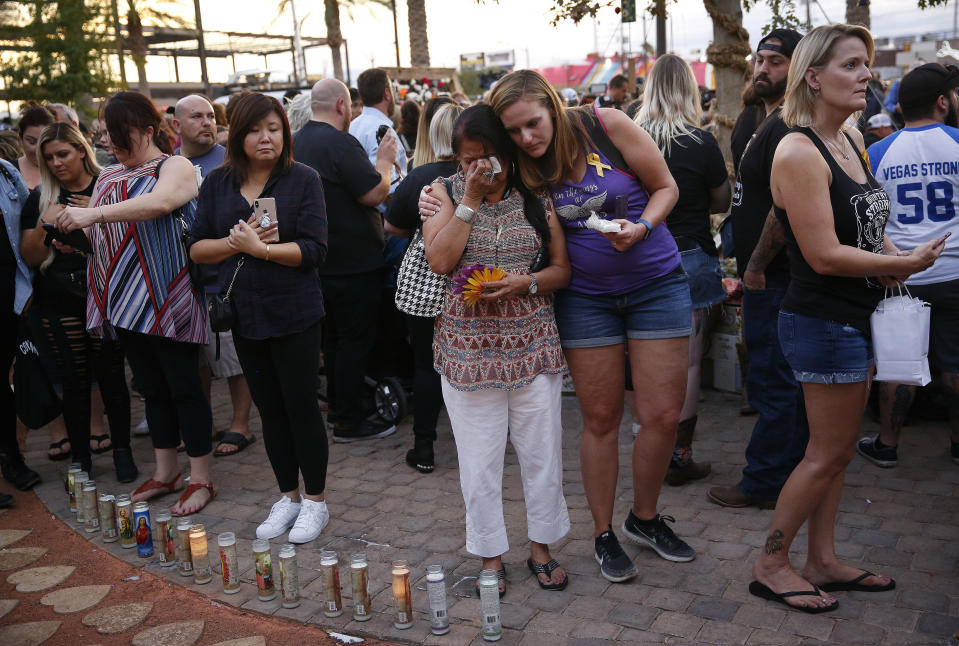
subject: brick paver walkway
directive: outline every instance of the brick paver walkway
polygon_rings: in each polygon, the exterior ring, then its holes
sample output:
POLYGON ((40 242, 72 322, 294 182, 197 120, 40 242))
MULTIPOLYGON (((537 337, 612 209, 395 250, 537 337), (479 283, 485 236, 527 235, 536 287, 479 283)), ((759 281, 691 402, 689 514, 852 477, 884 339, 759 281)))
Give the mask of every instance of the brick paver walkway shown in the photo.
MULTIPOLYGON (((712 460, 714 473, 704 481, 679 488, 664 487, 660 511, 676 517, 675 531, 699 552, 695 562, 673 564, 624 541, 624 547, 639 566, 640 576, 628 584, 611 584, 600 577, 592 552, 591 524, 579 470, 578 451, 581 422, 574 397, 564 397, 565 490, 572 522, 572 532, 551 549, 570 574, 571 583, 563 593, 541 591, 525 567, 525 515, 518 463, 511 449, 508 453, 504 487, 505 511, 512 549, 505 556, 510 588, 502 604, 504 643, 530 645, 634 643, 705 644, 944 644, 959 628, 959 467, 949 460, 947 424, 923 422, 907 427, 897 469, 881 470, 856 457, 849 468, 836 534, 839 553, 851 563, 895 577, 898 589, 884 593, 837 593, 841 606, 835 613, 815 616, 792 612, 747 594, 751 561, 762 546, 772 511, 722 509, 708 502, 704 493, 711 485, 736 483, 753 418, 738 416, 738 397, 707 390, 697 426, 696 457, 712 460)), ((279 599, 265 604, 256 600, 250 545, 256 527, 278 495, 261 440, 239 456, 214 459, 213 474, 220 496, 195 518, 207 526, 214 555, 217 532, 236 531, 243 590, 231 596, 221 594, 219 580, 192 589, 217 601, 346 633, 404 642, 448 644, 479 643, 480 604, 471 592, 480 561, 465 552, 464 513, 452 440, 445 414, 441 419, 436 473, 422 476, 406 466, 402 458, 411 441, 409 419, 392 438, 348 445, 331 444, 327 498, 333 519, 316 542, 298 549, 304 604, 293 610, 281 610, 279 599), (352 622, 349 576, 341 576, 346 612, 339 619, 326 619, 321 612, 317 567, 321 548, 337 550, 342 564, 354 551, 368 554, 375 617, 367 623, 352 622), (427 564, 443 564, 450 589, 451 634, 440 638, 429 636, 424 574, 427 564), (389 562, 404 557, 413 565, 415 626, 401 632, 392 627, 389 562)), ((58 474, 63 465, 45 460, 46 433, 33 433, 27 459, 45 477, 37 492, 53 514, 74 525, 58 474)), ((620 492, 616 508, 617 523, 626 514, 631 496, 629 461, 631 434, 625 421, 620 434, 620 492)), ((93 545, 179 585, 190 580, 137 558, 135 551, 101 543, 98 534, 84 534, 93 545)), ((94 476, 103 492, 128 490, 114 481, 110 453, 95 457, 94 476)), ((231 412, 225 382, 214 383, 216 427, 226 424, 231 412)), ((148 438, 136 438, 134 445, 143 480, 149 475, 152 457, 148 438)), ((801 562, 806 540, 803 533, 793 547, 795 562, 801 562)), ((153 509, 174 504, 173 495, 152 501, 153 509)), ((140 419, 142 404, 134 401, 134 422, 140 419)), ((875 432, 877 425, 865 420, 864 432, 875 432)))

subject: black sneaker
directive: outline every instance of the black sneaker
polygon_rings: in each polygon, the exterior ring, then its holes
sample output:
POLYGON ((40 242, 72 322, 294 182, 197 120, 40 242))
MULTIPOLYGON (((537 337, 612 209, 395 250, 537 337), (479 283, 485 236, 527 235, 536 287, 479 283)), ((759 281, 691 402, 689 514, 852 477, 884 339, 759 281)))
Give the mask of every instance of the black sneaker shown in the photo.
POLYGON ((951 442, 951 454, 952 460, 955 464, 959 465, 959 443, 955 442, 951 442))
POLYGON ((135 481, 139 474, 138 469, 134 461, 131 448, 116 447, 113 451, 113 459, 118 482, 123 483, 129 483, 135 481))
POLYGON ((897 466, 897 446, 878 446, 879 442, 879 436, 861 438, 856 445, 856 449, 859 454, 874 464, 880 467, 889 468, 897 466))
POLYGON ((610 529, 594 539, 595 549, 595 557, 601 568, 601 573, 603 577, 612 582, 624 582, 637 576, 638 572, 635 565, 621 547, 617 538, 610 529))
POLYGON ((41 481, 40 476, 26 465, 22 456, 18 450, 15 454, 6 452, 0 453, 0 469, 5 480, 10 483, 17 489, 22 491, 26 491, 30 489, 41 481))
POLYGON ((364 420, 358 427, 351 429, 334 426, 333 433, 334 442, 347 443, 385 437, 395 433, 397 426, 387 423, 364 420))
POLYGON ((0 493, 0 509, 3 509, 11 507, 14 505, 14 499, 12 495, 0 493))
POLYGON ((636 543, 650 547, 661 557, 667 560, 675 562, 686 562, 694 560, 696 555, 692 547, 677 537, 671 529, 666 525, 666 521, 675 522, 674 517, 659 515, 648 521, 643 521, 639 519, 630 511, 622 527, 624 534, 636 543))

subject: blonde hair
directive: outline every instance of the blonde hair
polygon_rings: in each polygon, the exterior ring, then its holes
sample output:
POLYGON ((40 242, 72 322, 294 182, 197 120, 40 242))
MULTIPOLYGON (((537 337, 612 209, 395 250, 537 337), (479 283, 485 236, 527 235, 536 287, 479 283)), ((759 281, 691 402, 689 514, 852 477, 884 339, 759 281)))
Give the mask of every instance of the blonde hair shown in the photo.
POLYGON ((790 64, 784 102, 782 112, 782 119, 790 127, 811 125, 819 95, 815 94, 804 76, 809 69, 820 70, 830 62, 836 42, 843 38, 852 37, 860 39, 867 49, 868 65, 872 65, 875 49, 872 37, 868 29, 859 25, 839 24, 818 26, 800 40, 793 53, 790 64))
POLYGON ((649 133, 662 152, 669 154, 673 141, 683 135, 688 135, 698 143, 702 143, 700 139, 691 129, 702 122, 702 109, 698 85, 692 70, 687 62, 674 54, 667 54, 658 58, 647 78, 644 101, 634 121, 649 133))
POLYGON ((433 157, 432 161, 427 163, 451 159, 455 156, 452 146, 453 124, 465 108, 454 103, 441 106, 434 115, 429 127, 428 139, 431 153, 433 157))
POLYGON ((570 174, 578 157, 584 150, 585 132, 579 119, 571 119, 562 99, 556 91, 541 74, 533 70, 519 70, 510 73, 499 80, 490 93, 488 103, 499 118, 508 107, 521 100, 534 101, 546 108, 553 121, 553 138, 542 160, 535 160, 520 149, 518 153, 517 161, 523 185, 531 189, 538 189, 551 184, 559 184, 570 174))
MULTIPOLYGON (((101 169, 96 160, 96 156, 86 139, 75 125, 64 122, 58 122, 48 126, 42 131, 37 144, 37 164, 39 168, 41 179, 39 187, 40 191, 38 206, 38 225, 40 219, 49 206, 56 202, 63 187, 60 182, 49 168, 43 155, 44 146, 48 143, 58 141, 72 146, 85 155, 83 159, 83 171, 92 177, 97 177, 101 169)), ((45 271, 53 261, 54 251, 52 246, 46 258, 40 265, 41 271, 45 271)))

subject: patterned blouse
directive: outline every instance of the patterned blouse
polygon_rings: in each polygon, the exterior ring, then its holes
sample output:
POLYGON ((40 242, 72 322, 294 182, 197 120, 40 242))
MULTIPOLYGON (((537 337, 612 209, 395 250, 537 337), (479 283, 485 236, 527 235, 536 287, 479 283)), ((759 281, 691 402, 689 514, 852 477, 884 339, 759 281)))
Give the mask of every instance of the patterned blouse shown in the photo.
MULTIPOLYGON (((512 390, 527 386, 539 374, 563 374, 565 366, 554 315, 552 295, 526 295, 497 302, 479 302, 474 306, 468 305, 461 295, 453 294, 449 284, 434 338, 435 367, 457 390, 470 391, 493 388, 512 390)), ((525 218, 522 195, 514 189, 506 199, 491 205, 484 202, 476 212, 466 246, 454 273, 466 266, 478 264, 501 268, 510 273, 527 274, 542 240, 525 218)), ((461 203, 465 190, 465 181, 460 173, 453 180, 453 202, 461 203)))
MULTIPOLYGON (((88 263, 87 328, 102 331, 107 324, 132 332, 160 336, 183 342, 207 343, 206 309, 192 287, 182 235, 184 225, 178 216, 167 214, 148 221, 97 223, 88 229, 93 250, 88 263)), ((128 168, 120 164, 112 165, 102 171, 89 206, 94 207, 122 202, 152 191, 157 182, 158 167, 168 156, 164 155, 134 168, 128 168)), ((181 209, 186 220, 191 220, 195 209, 195 198, 181 209)))

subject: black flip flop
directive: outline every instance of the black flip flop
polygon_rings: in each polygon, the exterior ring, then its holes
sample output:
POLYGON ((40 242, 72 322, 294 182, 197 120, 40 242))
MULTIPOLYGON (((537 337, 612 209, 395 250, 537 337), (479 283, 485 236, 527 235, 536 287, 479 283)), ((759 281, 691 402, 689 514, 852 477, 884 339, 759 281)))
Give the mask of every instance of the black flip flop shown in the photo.
POLYGON ((231 431, 223 432, 222 438, 218 441, 222 444, 229 444, 237 447, 235 451, 223 451, 215 450, 213 454, 216 457, 223 457, 235 455, 241 452, 250 445, 256 441, 256 437, 252 436, 248 439, 240 433, 231 431))
POLYGON ((790 597, 801 596, 822 596, 819 588, 814 585, 812 590, 804 591, 792 591, 781 593, 776 593, 767 586, 757 581, 752 581, 748 588, 750 593, 755 596, 780 603, 787 606, 792 609, 811 614, 817 614, 831 611, 836 609, 840 605, 838 600, 827 606, 814 606, 810 607, 802 606, 796 606, 788 603, 786 599, 790 597))
MULTIPOLYGON (((505 595, 506 591, 506 570, 504 565, 501 569, 497 571, 498 579, 504 581, 504 589, 501 591, 499 591, 499 597, 501 598, 505 595)), ((480 592, 479 577, 477 577, 475 588, 477 597, 480 597, 480 592)))
POLYGON ((819 586, 822 591, 830 592, 843 591, 880 592, 894 589, 896 585, 895 581, 890 578, 889 584, 881 585, 869 585, 863 584, 860 582, 871 576, 877 576, 869 571, 864 571, 861 575, 852 580, 845 582, 836 582, 826 583, 819 586))
POLYGON ((113 449, 112 440, 110 445, 105 447, 101 446, 103 442, 111 439, 109 434, 101 434, 97 435, 91 435, 89 440, 97 443, 98 448, 94 449, 90 449, 91 453, 96 454, 101 454, 113 449))
POLYGON ((551 580, 551 575, 554 570, 561 566, 554 558, 544 564, 538 564, 534 563, 531 557, 527 559, 527 566, 533 574, 537 582, 542 589, 552 591, 557 591, 565 589, 569 581, 568 573, 561 583, 545 584, 538 577, 539 574, 544 574, 551 580))
POLYGON ((48 449, 51 450, 56 449, 62 452, 54 454, 48 452, 47 456, 50 461, 59 461, 71 458, 71 451, 64 451, 63 446, 64 444, 69 443, 69 438, 64 438, 57 442, 50 443, 48 449))

